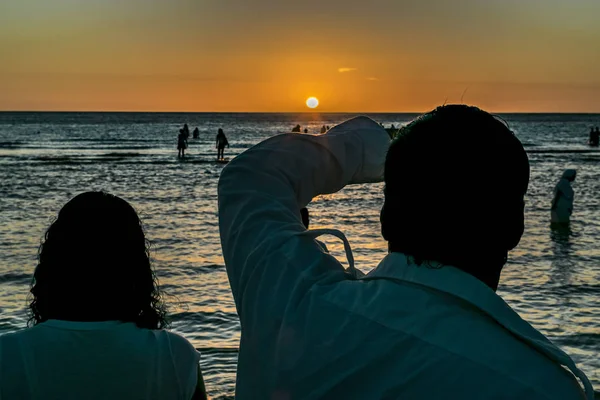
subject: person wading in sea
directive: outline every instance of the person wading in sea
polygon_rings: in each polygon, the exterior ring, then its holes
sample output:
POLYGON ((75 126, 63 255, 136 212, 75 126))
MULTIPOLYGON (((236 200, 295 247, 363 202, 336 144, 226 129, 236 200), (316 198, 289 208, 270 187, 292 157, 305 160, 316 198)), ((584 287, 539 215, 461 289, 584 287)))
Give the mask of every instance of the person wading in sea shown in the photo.
POLYGON ((177 146, 178 152, 178 157, 182 158, 185 157, 185 151, 187 147, 188 143, 187 140, 186 135, 183 129, 180 129, 180 132, 178 136, 178 142, 177 146))
POLYGON ((576 179, 576 170, 572 169, 568 169, 563 172, 564 173, 554 189, 554 195, 551 207, 551 224, 569 224, 573 210, 574 194, 571 184, 576 179))
POLYGON ((218 151, 217 158, 217 160, 223 160, 224 158, 224 149, 226 145, 229 149, 229 143, 226 136, 221 128, 219 128, 216 137, 216 147, 218 151))

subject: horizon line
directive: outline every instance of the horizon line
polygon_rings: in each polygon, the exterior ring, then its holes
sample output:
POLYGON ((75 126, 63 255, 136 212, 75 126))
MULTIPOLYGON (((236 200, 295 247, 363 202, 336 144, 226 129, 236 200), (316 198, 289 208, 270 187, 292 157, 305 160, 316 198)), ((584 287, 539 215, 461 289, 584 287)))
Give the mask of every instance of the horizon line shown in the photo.
MULTIPOLYGON (((129 110, 0 110, 0 113, 99 113, 123 113, 170 114, 424 114, 433 110, 429 109, 425 111, 159 111, 129 110)), ((562 112, 550 111, 503 111, 483 110, 493 114, 547 114, 580 115, 589 115, 600 114, 600 111, 566 111, 562 112)))

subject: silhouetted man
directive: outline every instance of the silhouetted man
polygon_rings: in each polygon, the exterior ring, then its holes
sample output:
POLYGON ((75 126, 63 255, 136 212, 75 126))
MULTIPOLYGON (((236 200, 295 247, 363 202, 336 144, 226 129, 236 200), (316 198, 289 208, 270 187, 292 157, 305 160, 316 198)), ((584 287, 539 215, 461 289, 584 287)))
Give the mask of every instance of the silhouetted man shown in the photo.
POLYGON ((582 380, 589 400, 594 394, 587 378, 570 358, 514 312, 495 292, 509 251, 518 244, 524 229, 524 201, 529 179, 529 160, 520 142, 502 122, 478 108, 450 104, 434 110, 401 129, 391 145, 387 131, 369 118, 359 117, 338 125, 322 136, 276 135, 245 152, 222 171, 219 184, 219 224, 224 258, 242 329, 237 378, 236 398, 341 399, 581 399, 585 397, 574 374, 582 380), (385 201, 381 214, 382 233, 390 252, 375 269, 360 279, 349 256, 349 272, 333 257, 322 252, 298 217, 298 211, 316 196, 336 192, 348 184, 376 182, 385 181, 385 201))
POLYGON ((185 157, 185 150, 187 147, 188 143, 187 142, 187 138, 184 129, 180 129, 180 132, 178 136, 178 142, 177 146, 178 152, 178 157, 182 158, 185 157))
POLYGON ((600 130, 599 132, 597 127, 595 131, 593 127, 591 127, 589 135, 589 145, 592 146, 597 147, 600 143, 600 130))

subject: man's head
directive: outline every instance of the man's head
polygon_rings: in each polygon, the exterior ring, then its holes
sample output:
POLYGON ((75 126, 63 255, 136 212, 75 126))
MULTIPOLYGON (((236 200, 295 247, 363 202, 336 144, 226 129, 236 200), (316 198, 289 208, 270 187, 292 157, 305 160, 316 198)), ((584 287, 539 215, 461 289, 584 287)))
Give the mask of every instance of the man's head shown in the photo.
POLYGON ((569 180, 567 181, 572 182, 575 180, 576 176, 576 170, 574 169, 567 169, 563 172, 562 179, 563 179, 569 180))
POLYGON ((408 254, 421 261, 427 260, 455 266, 468 272, 492 286, 506 260, 507 252, 518 244, 524 229, 524 198, 529 180, 529 162, 525 151, 519 141, 501 120, 477 108, 463 105, 448 105, 436 109, 420 117, 399 131, 388 152, 385 165, 385 203, 381 213, 382 234, 389 243, 390 251, 408 254))

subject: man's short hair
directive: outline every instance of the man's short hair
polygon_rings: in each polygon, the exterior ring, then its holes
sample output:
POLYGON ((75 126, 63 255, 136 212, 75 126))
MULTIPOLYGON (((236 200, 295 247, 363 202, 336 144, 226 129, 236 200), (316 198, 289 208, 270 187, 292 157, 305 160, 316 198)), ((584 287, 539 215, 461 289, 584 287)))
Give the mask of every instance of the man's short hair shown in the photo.
POLYGON ((385 165, 385 203, 381 213, 382 233, 390 245, 390 250, 412 255, 418 260, 436 261, 466 269, 475 268, 478 260, 483 264, 491 258, 505 262, 508 251, 517 245, 523 232, 523 200, 529 181, 529 164, 527 155, 520 142, 502 120, 478 108, 464 105, 446 105, 423 115, 401 129, 389 149, 385 165))

